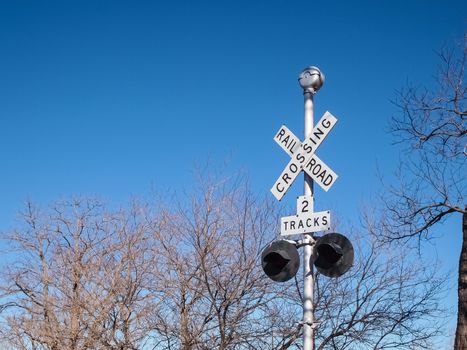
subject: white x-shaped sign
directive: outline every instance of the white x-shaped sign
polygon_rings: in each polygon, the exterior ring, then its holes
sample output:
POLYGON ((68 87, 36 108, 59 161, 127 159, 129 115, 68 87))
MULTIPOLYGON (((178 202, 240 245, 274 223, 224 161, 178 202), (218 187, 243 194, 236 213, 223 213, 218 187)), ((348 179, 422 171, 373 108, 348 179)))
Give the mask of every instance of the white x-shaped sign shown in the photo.
POLYGON ((271 190, 276 199, 281 200, 300 172, 303 170, 317 183, 327 192, 338 177, 327 165, 314 154, 316 150, 337 122, 337 119, 327 111, 313 129, 311 135, 302 142, 283 124, 274 138, 274 139, 292 158, 276 181, 271 190))

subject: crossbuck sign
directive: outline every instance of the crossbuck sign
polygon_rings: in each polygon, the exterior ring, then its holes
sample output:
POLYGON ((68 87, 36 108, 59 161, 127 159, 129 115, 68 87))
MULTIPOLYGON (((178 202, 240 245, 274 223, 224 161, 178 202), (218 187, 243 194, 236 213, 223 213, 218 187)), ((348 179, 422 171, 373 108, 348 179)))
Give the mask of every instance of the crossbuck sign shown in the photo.
MULTIPOLYGON (((306 172, 320 187, 327 191, 331 188, 338 176, 315 154, 316 150, 337 122, 337 120, 331 113, 326 112, 313 129, 311 135, 302 142, 283 124, 273 139, 291 156, 291 159, 271 189, 272 193, 276 199, 281 200, 294 181, 302 170, 306 172)), ((313 212, 313 198, 310 196, 300 196, 297 201, 297 215, 281 218, 281 235, 301 234, 326 230, 330 228, 330 212, 313 212)))

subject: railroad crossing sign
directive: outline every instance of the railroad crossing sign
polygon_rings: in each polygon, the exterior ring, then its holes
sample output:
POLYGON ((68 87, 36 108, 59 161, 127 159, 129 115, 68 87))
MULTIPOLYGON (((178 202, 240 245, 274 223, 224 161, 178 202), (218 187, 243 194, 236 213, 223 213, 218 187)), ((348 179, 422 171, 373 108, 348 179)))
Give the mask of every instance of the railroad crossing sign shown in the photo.
POLYGON ((271 189, 272 194, 279 200, 281 200, 296 178, 303 169, 316 183, 326 191, 333 185, 338 176, 321 160, 314 154, 316 150, 337 122, 337 119, 330 112, 326 112, 312 131, 310 136, 302 142, 284 125, 280 128, 274 139, 292 158, 287 165, 271 189))
MULTIPOLYGON (((281 126, 274 139, 285 152, 292 158, 287 165, 275 183, 271 190, 276 199, 281 200, 300 172, 303 170, 317 183, 326 191, 332 186, 338 177, 315 153, 316 150, 337 122, 337 120, 331 113, 326 112, 315 127, 314 127, 310 136, 302 142, 284 125, 281 126)), ((301 196, 297 198, 297 214, 281 218, 281 235, 283 236, 308 233, 329 230, 331 222, 331 216, 330 211, 314 212, 312 196, 301 196)))

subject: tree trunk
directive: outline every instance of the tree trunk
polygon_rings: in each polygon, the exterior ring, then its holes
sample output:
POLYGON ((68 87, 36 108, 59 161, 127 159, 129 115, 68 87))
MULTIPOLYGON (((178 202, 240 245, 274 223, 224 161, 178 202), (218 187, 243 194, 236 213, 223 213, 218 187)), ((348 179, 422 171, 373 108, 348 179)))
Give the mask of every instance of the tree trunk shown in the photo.
POLYGON ((454 350, 467 350, 467 213, 464 213, 462 221, 463 239, 460 258, 459 265, 458 288, 458 319, 454 346, 454 350))

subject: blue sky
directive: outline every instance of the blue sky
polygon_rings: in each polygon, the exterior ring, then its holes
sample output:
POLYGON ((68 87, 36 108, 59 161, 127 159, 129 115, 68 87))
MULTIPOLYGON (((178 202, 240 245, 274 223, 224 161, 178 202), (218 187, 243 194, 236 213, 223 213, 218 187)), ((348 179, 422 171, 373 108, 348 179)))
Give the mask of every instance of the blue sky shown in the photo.
MULTIPOLYGON (((358 210, 381 188, 375 174, 377 165, 385 175, 393 170, 398 158, 398 152, 387 132, 388 119, 397 109, 390 103, 395 91, 410 82, 432 86, 438 63, 435 51, 462 38, 466 28, 467 3, 462 1, 157 1, 0 1, 0 230, 11 227, 16 212, 27 198, 43 203, 72 194, 98 194, 113 203, 125 203, 130 196, 145 195, 151 188, 185 190, 194 184, 193 167, 209 160, 213 170, 228 162, 228 171, 246 170, 255 191, 266 194, 289 158, 271 139, 283 122, 301 138, 303 131, 303 96, 297 80, 302 69, 310 65, 319 66, 326 75, 325 85, 315 97, 316 120, 328 109, 340 120, 318 151, 319 155, 340 177, 328 194, 317 189, 316 210, 333 210, 345 221, 357 221, 358 210)), ((448 232, 437 246, 437 254, 451 253, 445 262, 448 269, 456 269, 460 241, 456 232, 448 232)), ((298 180, 283 201, 293 206, 303 187, 298 180)), ((457 231, 459 222, 450 220, 442 230, 457 231)))

